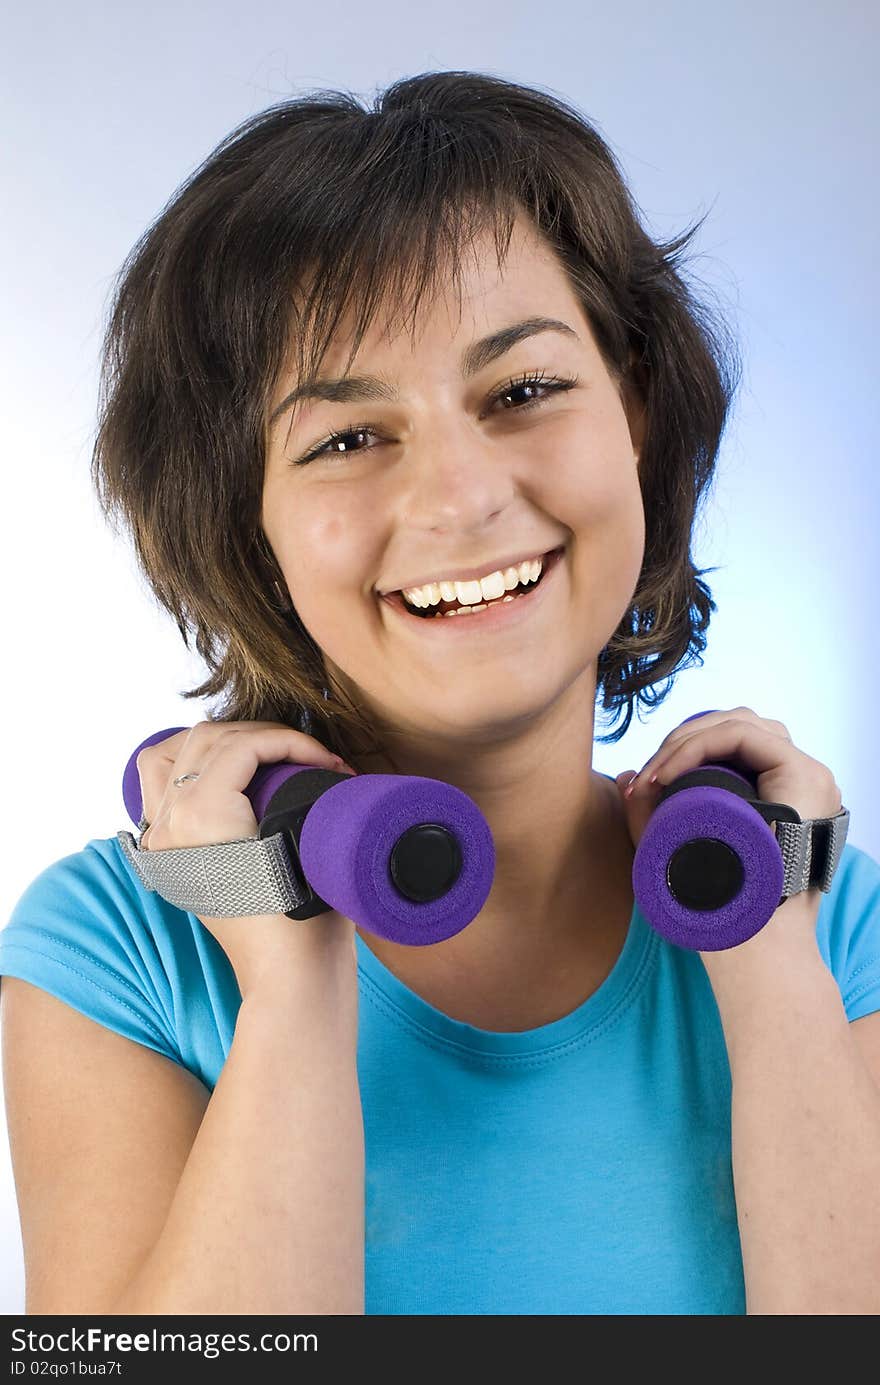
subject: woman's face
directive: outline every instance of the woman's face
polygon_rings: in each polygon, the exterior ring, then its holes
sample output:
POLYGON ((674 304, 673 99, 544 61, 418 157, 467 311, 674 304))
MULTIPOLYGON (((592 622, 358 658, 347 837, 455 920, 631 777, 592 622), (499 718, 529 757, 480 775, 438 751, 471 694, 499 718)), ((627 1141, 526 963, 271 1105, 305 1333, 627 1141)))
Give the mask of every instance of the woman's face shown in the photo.
MULTIPOLYGON (((272 425, 262 501, 263 526, 301 620, 325 656, 328 673, 358 701, 377 726, 395 731, 394 747, 443 753, 519 735, 578 680, 593 707, 597 657, 625 613, 637 583, 644 553, 644 518, 637 468, 643 433, 635 398, 625 403, 603 364, 589 324, 557 259, 521 217, 501 271, 490 231, 463 268, 461 314, 453 288, 421 312, 416 334, 386 335, 381 322, 371 324, 349 373, 381 377, 389 397, 340 402, 306 398, 280 414, 272 425), (390 607, 378 594, 474 569, 487 575, 508 557, 543 554, 565 544, 563 559, 532 613, 488 632, 474 616, 421 620, 390 607), (568 328, 526 334, 503 352, 466 357, 478 340, 537 316, 556 319, 568 328), (515 376, 577 382, 566 390, 510 385, 515 376), (303 465, 333 432, 344 436, 303 465)), ((340 336, 322 362, 321 378, 341 375, 351 337, 340 336)), ((280 378, 271 406, 273 414, 297 383, 289 372, 280 378)))

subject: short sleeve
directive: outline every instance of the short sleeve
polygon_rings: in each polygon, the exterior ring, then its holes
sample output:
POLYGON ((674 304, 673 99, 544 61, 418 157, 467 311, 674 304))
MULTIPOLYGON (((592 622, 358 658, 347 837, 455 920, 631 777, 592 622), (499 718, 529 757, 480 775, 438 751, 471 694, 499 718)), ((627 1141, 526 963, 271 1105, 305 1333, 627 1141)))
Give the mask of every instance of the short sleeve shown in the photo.
POLYGON ((97 1022, 178 1062, 182 1061, 175 1035, 171 987, 157 942, 125 876, 119 871, 109 842, 94 841, 79 852, 57 860, 41 872, 25 890, 0 934, 0 974, 21 978, 50 993, 97 1022))
POLYGON ((850 1021, 880 1009, 880 863, 861 849, 847 842, 830 891, 822 897, 817 925, 817 941, 823 958, 837 980, 847 1017, 850 1021))

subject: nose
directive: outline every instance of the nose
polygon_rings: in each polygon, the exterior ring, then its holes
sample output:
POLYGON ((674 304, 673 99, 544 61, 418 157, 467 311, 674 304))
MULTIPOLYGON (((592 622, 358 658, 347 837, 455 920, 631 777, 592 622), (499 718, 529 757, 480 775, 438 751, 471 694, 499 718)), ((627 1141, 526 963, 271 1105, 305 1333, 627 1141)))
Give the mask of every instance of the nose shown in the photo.
POLYGON ((506 509, 516 494, 515 470, 503 444, 481 437, 467 421, 460 420, 453 426, 444 426, 441 441, 436 435, 413 441, 407 450, 399 495, 403 513, 408 524, 420 529, 448 529, 463 533, 478 533, 497 515, 506 509))

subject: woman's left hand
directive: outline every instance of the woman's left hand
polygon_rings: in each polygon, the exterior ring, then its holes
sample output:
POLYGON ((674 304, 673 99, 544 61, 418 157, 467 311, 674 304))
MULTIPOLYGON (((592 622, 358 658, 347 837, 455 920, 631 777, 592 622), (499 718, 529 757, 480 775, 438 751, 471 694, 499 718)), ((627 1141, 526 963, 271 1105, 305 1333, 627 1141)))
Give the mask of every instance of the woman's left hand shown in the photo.
MULTIPOLYGON (((637 774, 625 770, 615 778, 622 797, 632 843, 637 847, 662 789, 684 773, 708 762, 730 762, 733 768, 755 775, 758 795, 762 800, 785 803, 797 810, 802 820, 835 816, 842 808, 841 791, 830 769, 795 746, 784 723, 760 717, 748 707, 739 707, 726 711, 714 711, 688 721, 672 731, 637 774)), ((806 891, 806 895, 821 896, 817 888, 806 891)), ((740 952, 747 943, 729 951, 740 952)), ((787 905, 803 897, 794 895, 787 905)))

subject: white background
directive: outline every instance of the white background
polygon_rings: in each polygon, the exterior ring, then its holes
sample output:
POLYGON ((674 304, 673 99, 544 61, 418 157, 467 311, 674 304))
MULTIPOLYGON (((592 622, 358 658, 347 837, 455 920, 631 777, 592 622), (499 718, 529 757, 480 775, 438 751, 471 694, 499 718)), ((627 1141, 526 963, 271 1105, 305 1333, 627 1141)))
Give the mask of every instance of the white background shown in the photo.
MULTIPOLYGON (((153 3, 145 7, 55 1, 7 8, 4 20, 2 188, 3 409, 2 587, 5 644, 1 925, 28 882, 48 863, 128 825, 120 794, 121 771, 133 745, 157 727, 195 723, 208 709, 178 696, 203 676, 168 617, 154 608, 124 546, 104 529, 87 480, 95 418, 99 343, 113 280, 125 256, 183 179, 239 121, 281 99, 319 88, 349 89, 366 101, 395 78, 430 69, 468 68, 536 86, 571 101, 596 125, 622 163, 650 231, 666 238, 711 209, 694 247, 693 273, 717 293, 742 346, 745 372, 695 559, 723 569, 706 577, 718 603, 703 667, 682 674, 662 708, 615 747, 596 747, 595 764, 607 773, 641 765, 667 733, 692 712, 741 704, 786 723, 797 745, 833 768, 852 816, 849 840, 880 859, 875 712, 880 466, 877 455, 877 267, 878 8, 866 0, 735 4, 561 1, 543 11, 532 3, 371 4, 153 3)), ((0 1313, 24 1310, 21 1246, 11 1170, 0 1124, 0 1313)))

